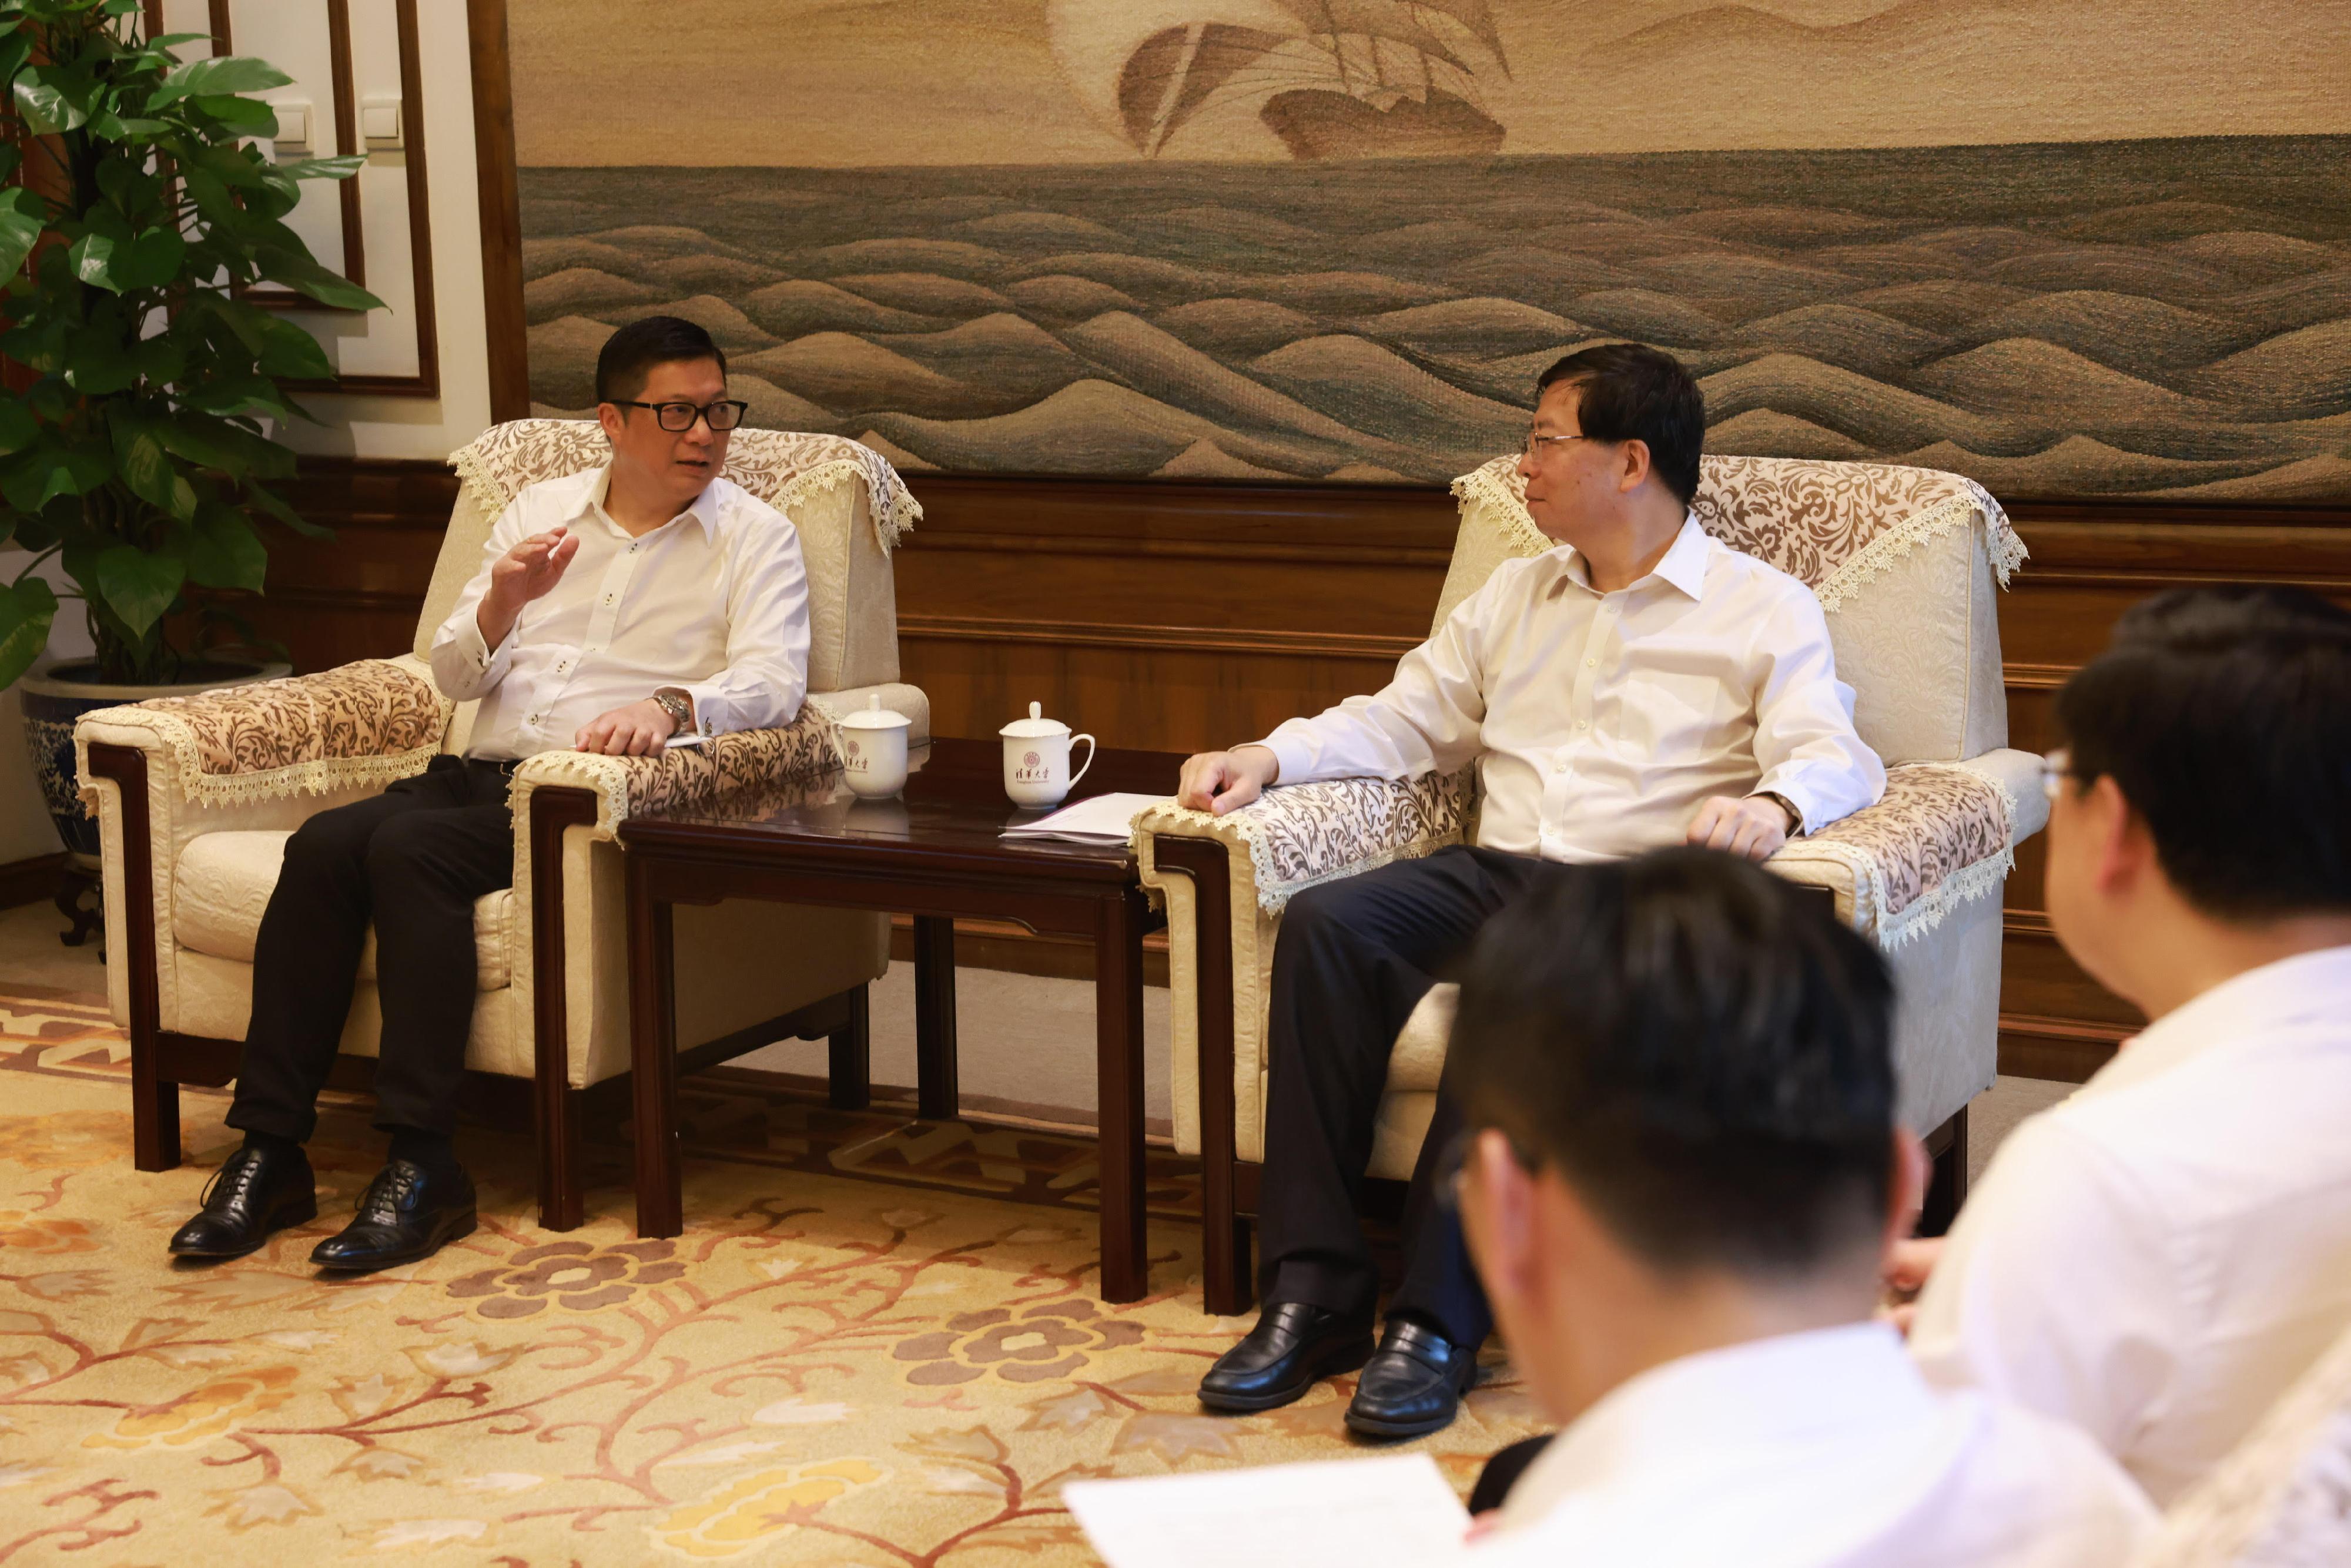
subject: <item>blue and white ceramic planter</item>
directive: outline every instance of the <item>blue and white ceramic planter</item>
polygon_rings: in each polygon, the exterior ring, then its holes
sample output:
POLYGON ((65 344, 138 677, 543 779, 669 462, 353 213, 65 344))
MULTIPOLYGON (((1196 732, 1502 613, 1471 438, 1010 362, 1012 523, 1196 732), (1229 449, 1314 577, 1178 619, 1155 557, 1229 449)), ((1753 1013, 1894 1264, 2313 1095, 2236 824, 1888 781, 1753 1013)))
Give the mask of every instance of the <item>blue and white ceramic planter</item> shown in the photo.
POLYGON ((189 679, 167 685, 123 685, 99 683, 94 659, 58 662, 28 674, 16 685, 22 699, 26 744, 46 804, 68 851, 93 868, 99 854, 99 822, 82 812, 74 751, 74 723, 83 714, 110 706, 242 685, 287 674, 290 666, 281 664, 266 666, 244 661, 215 661, 192 666, 189 679))

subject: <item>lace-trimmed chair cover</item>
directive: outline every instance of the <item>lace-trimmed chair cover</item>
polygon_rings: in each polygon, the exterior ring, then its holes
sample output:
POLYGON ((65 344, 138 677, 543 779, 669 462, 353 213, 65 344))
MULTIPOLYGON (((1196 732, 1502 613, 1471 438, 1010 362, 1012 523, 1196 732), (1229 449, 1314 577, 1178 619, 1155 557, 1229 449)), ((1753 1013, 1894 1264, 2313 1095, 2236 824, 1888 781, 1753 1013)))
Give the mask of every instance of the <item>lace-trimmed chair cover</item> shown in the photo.
POLYGON ((2173 1504, 2156 1537, 2131 1563, 2130 1568, 2337 1568, 2351 1563, 2351 1332, 2346 1332, 2220 1465, 2173 1504))
MULTIPOLYGON (((1938 1166, 1947 1202, 1964 1180, 1964 1108, 1995 1076, 2001 888, 2017 843, 2046 820, 2036 758, 2009 749, 1995 595, 2025 555, 1999 505, 1973 481, 1933 470, 1797 459, 1706 457, 1693 510, 1711 535, 1804 580, 1823 600, 1842 678, 1855 690, 1855 727, 1891 769, 1886 800, 1788 846, 1770 863, 1780 873, 1831 890, 1841 915, 1886 948, 1901 986, 1897 1049, 1904 1116, 1920 1130, 1946 1129, 1952 1141, 1938 1166)), ((1399 784, 1365 780, 1275 788, 1258 804, 1220 819, 1162 805, 1137 821, 1144 883, 1166 900, 1170 925, 1176 1145, 1209 1162, 1263 1160, 1264 1027, 1280 909, 1300 889, 1455 843, 1474 833, 1475 790, 1468 781, 1426 779, 1399 784), (1157 846, 1165 839, 1208 840, 1222 847, 1229 871, 1228 953, 1232 986, 1232 1131, 1211 1136, 1201 1082, 1201 934, 1193 876, 1162 868, 1157 846)), ((1504 561, 1555 548, 1527 515, 1514 457, 1500 457, 1456 481, 1461 527, 1431 625, 1440 623, 1504 561)), ((1368 1175, 1408 1176, 1435 1105, 1455 992, 1439 986, 1398 1037, 1368 1175)), ((1227 1265, 1222 1236, 1238 1233, 1228 1215, 1208 1217, 1211 1310, 1236 1311, 1246 1301, 1247 1257, 1227 1265)))
MULTIPOLYGON (((101 821, 112 1012, 129 1030, 142 1083, 136 1116, 141 1168, 163 1169, 177 1160, 176 1082, 221 1082, 233 1070, 250 1012, 254 939, 292 831, 313 813, 364 797, 466 745, 475 706, 443 700, 423 657, 465 582, 479 570, 492 523, 524 486, 604 463, 610 447, 590 421, 526 420, 495 427, 451 458, 463 480, 409 654, 256 686, 91 713, 77 727, 87 799, 101 821), (131 865, 125 845, 144 842, 144 863, 131 865), (135 781, 120 768, 123 753, 136 754, 135 781)), ((533 1102, 542 1112, 628 1070, 628 1012, 619 822, 651 805, 765 798, 817 778, 836 764, 829 717, 873 695, 914 719, 914 739, 928 737, 928 702, 920 690, 900 684, 889 549, 921 511, 886 460, 839 437, 743 429, 733 436, 726 475, 790 517, 806 559, 812 640, 808 704, 791 727, 722 737, 710 747, 639 758, 545 752, 518 768, 511 799, 517 826, 515 883, 475 904, 479 979, 466 1064, 491 1077, 559 1081, 533 1102), (587 792, 590 820, 562 831, 560 864, 536 881, 530 823, 537 793, 555 787, 587 792), (537 899, 551 888, 560 903, 563 961, 559 977, 536 972, 537 899), (545 1016, 561 1017, 561 1039, 541 1038, 545 1016)), ((754 903, 677 909, 679 1043, 684 1051, 796 1019, 742 1049, 797 1032, 863 1031, 863 987, 887 968, 887 917, 754 903)), ((371 937, 340 1048, 345 1055, 375 1055, 381 1021, 371 937)), ((577 1160, 542 1158, 542 1215, 552 1226, 580 1219, 577 1160)), ((542 1154, 572 1137, 569 1109, 541 1124, 542 1154)))

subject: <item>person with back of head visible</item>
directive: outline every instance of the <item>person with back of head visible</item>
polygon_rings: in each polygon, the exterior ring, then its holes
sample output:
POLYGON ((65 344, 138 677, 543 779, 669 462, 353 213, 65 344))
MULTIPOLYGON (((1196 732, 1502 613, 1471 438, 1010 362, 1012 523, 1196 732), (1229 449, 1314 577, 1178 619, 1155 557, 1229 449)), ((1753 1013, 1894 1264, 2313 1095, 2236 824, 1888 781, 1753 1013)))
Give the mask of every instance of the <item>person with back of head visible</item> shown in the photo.
POLYGON ((1911 1311, 1912 1355, 1938 1384, 1975 1385, 2078 1424, 2105 1446, 2160 1504, 2174 1499, 2226 1452, 2351 1320, 2351 613, 2302 590, 2244 587, 2174 591, 2132 608, 2109 645, 2060 691, 2053 717, 2065 746, 2049 756, 2046 904, 2055 936, 2084 970, 2145 1012, 2151 1023, 2073 1096, 2022 1124, 1999 1149, 1946 1240, 1912 1243, 1898 1252, 1888 1283, 1921 1291, 1911 1311))
POLYGON ((1554 870, 1484 929, 1467 965, 1447 1071, 1467 1124, 1446 1155, 1447 1182, 1514 1367, 1561 1430, 1527 1469, 1463 1555, 1475 1563, 1777 1568, 2095 1568, 2122 1563, 2153 1526, 2151 1505, 2092 1441, 2068 1427, 1977 1393, 1932 1391, 1874 1309, 1884 1251, 1909 1225, 1926 1176, 1923 1150, 1895 1120, 1891 980, 1881 954, 1789 883, 1719 852, 1669 848, 1620 863, 1554 870))
POLYGON ((789 724, 804 697, 810 641, 805 573, 796 530, 782 515, 722 476, 729 439, 747 406, 726 396, 725 355, 701 327, 654 315, 614 331, 598 358, 598 417, 611 449, 607 465, 526 487, 491 526, 481 566, 430 644, 433 677, 444 697, 478 703, 466 749, 369 798, 314 814, 291 836, 256 939, 252 1012, 227 1124, 246 1133, 168 1248, 178 1258, 240 1257, 316 1214, 315 1178, 304 1150, 350 1007, 364 943, 373 928, 382 1015, 374 1124, 391 1138, 385 1166, 361 1194, 353 1220, 310 1253, 319 1267, 355 1273, 420 1260, 475 1226, 475 1194, 452 1145, 475 988, 475 901, 512 883, 511 775, 520 759, 563 747, 614 755, 650 755, 679 737, 789 724))

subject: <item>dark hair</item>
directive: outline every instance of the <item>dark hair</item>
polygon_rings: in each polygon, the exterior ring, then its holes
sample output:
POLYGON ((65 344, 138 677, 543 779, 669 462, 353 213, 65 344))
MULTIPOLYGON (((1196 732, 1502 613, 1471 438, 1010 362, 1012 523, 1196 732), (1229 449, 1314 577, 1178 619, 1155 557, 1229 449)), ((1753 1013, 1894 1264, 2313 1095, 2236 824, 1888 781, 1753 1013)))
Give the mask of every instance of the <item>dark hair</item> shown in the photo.
POLYGON ((2235 585, 2171 591, 2135 605, 2119 619, 2109 647, 2077 672, 2057 695, 2054 721, 2072 751, 2070 775, 2084 783, 2108 775, 2149 828, 2165 875, 2193 905, 2215 916, 2256 919, 2305 912, 2351 910, 2351 613, 2303 588, 2235 585))
POLYGON ((1705 424, 1704 398, 1687 369, 1670 353, 1640 343, 1620 342, 1591 346, 1562 357, 1537 378, 1537 398, 1560 382, 1580 387, 1577 415, 1580 434, 1612 444, 1637 438, 1647 445, 1653 468, 1667 489, 1687 507, 1698 488, 1705 424))
POLYGON ((598 403, 623 402, 640 396, 653 368, 664 363, 707 359, 716 361, 722 377, 727 372, 726 356, 706 330, 695 323, 678 317, 655 314, 623 326, 613 332, 601 350, 597 362, 595 388, 598 403))
POLYGON ((1876 948, 1835 921, 1827 901, 1734 855, 1677 846, 1615 863, 1560 868, 1481 932, 1464 977, 1447 1071, 1473 1126, 1500 1128, 1534 1164, 1556 1169, 1628 1249, 1660 1270, 1724 1270, 1763 1279, 1802 1274, 1877 1236, 1889 1201, 1896 1086, 1891 1051, 1892 977, 1876 948))

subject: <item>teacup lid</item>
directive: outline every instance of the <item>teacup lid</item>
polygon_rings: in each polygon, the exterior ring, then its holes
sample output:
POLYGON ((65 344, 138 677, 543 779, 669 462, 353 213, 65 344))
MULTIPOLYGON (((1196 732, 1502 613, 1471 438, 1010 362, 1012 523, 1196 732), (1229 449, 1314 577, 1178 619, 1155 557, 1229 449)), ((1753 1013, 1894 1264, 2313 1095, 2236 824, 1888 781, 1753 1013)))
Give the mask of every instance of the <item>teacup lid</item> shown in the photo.
POLYGON ((1063 736, 1069 734, 1069 727, 1063 722, 1041 717, 1041 703, 1030 702, 1028 718, 1012 721, 1000 728, 999 735, 1008 737, 1019 738, 1063 736))
POLYGON ((911 721, 906 716, 882 706, 880 695, 876 694, 871 696, 866 709, 851 711, 839 720, 841 727, 854 729, 887 729, 910 726, 911 721))

